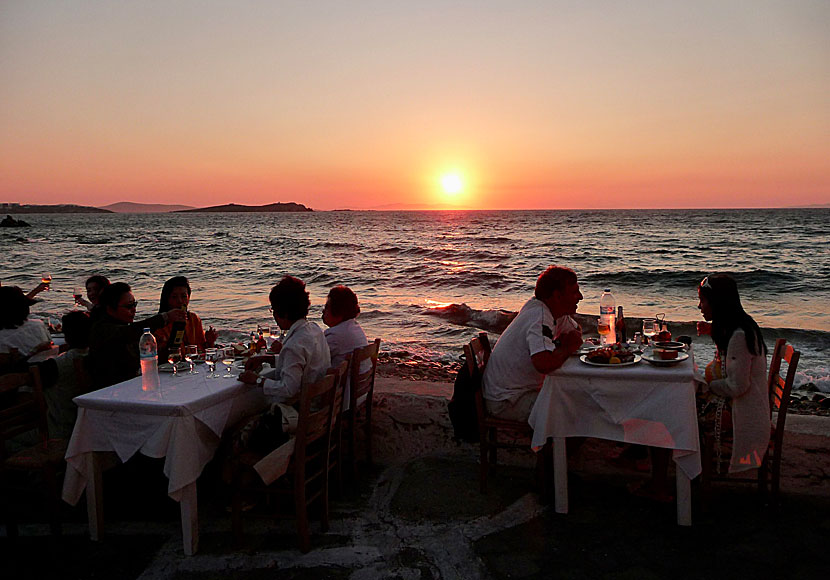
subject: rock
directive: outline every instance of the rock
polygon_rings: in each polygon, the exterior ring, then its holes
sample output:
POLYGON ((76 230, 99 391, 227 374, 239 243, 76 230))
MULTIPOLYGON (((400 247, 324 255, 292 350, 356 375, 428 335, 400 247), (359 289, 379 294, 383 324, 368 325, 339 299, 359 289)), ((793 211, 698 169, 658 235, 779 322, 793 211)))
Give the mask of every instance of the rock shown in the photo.
POLYGON ((820 407, 823 409, 830 409, 830 397, 825 397, 820 403, 820 407))
POLYGON ((798 390, 808 392, 819 392, 819 389, 812 381, 798 387, 798 390))
POLYGON ((819 394, 815 394, 811 399, 812 402, 815 402, 820 403, 826 399, 825 395, 819 394))

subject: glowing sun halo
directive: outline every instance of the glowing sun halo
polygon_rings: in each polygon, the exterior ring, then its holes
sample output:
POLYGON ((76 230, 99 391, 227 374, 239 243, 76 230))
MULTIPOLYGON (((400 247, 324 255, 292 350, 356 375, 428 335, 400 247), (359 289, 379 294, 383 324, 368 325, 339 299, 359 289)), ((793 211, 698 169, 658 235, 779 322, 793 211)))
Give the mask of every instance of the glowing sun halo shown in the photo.
POLYGON ((463 181, 460 175, 456 173, 450 173, 442 176, 440 180, 443 192, 448 195, 454 195, 462 192, 464 185, 463 181))

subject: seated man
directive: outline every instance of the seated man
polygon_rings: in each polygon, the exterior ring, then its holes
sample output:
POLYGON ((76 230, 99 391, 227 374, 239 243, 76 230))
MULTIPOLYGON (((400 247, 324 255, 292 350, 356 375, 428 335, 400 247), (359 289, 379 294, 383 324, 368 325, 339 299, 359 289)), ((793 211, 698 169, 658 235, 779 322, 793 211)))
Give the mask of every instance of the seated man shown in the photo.
MULTIPOLYGON (((279 405, 297 405, 302 385, 318 381, 323 378, 330 366, 330 352, 322 330, 314 323, 306 320, 310 304, 309 295, 302 280, 286 275, 271 291, 269 297, 275 320, 282 330, 287 331, 283 343, 275 342, 271 349, 279 353, 276 357, 269 354, 251 357, 246 365, 247 370, 240 375, 240 381, 261 386, 266 398, 271 405, 269 410, 256 423, 249 423, 250 440, 246 445, 257 451, 267 452, 275 447, 284 439, 282 431, 282 412, 279 405), (264 362, 274 363, 274 369, 263 378, 256 372, 264 362)), ((243 433, 243 440, 247 438, 243 433)))
POLYGON ((562 366, 569 356, 578 350, 582 344, 581 330, 571 316, 576 313, 577 305, 582 298, 576 275, 570 268, 550 266, 537 279, 534 297, 526 303, 498 340, 491 354, 483 376, 483 394, 488 412, 494 416, 511 420, 526 420, 539 393, 545 376, 562 366))
POLYGON ((56 357, 39 363, 47 408, 48 428, 50 437, 55 438, 70 439, 77 415, 77 407, 71 399, 85 393, 89 385, 79 384, 73 361, 86 358, 88 351, 90 331, 92 323, 86 312, 72 311, 62 317, 62 325, 68 350, 56 357))

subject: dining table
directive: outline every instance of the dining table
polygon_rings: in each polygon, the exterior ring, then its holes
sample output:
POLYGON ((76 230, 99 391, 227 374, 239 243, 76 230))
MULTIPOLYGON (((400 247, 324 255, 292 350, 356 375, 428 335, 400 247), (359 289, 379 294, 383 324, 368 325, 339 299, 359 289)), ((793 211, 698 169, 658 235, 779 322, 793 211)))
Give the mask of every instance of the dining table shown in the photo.
POLYGON ((568 513, 567 460, 565 441, 567 437, 590 437, 670 449, 676 469, 677 523, 686 526, 691 525, 691 481, 702 472, 695 398, 694 357, 690 351, 687 359, 675 363, 667 362, 656 367, 637 356, 631 364, 595 365, 583 356, 572 356, 558 369, 546 376, 528 420, 533 432, 531 444, 535 451, 541 449, 550 437, 553 441, 554 462, 555 509, 557 513, 568 513))
POLYGON ((224 432, 245 417, 263 410, 266 404, 261 388, 241 382, 236 378, 208 377, 206 369, 200 364, 198 374, 189 374, 184 364, 176 377, 168 372, 159 372, 160 386, 152 390, 143 390, 141 376, 73 398, 78 407, 78 415, 66 454, 67 468, 62 494, 63 500, 74 506, 86 491, 90 537, 97 541, 103 531, 102 472, 110 463, 125 462, 138 452, 152 458, 164 458, 163 470, 168 479, 168 496, 180 503, 184 553, 192 556, 198 549, 197 481, 203 469, 213 457, 224 432))

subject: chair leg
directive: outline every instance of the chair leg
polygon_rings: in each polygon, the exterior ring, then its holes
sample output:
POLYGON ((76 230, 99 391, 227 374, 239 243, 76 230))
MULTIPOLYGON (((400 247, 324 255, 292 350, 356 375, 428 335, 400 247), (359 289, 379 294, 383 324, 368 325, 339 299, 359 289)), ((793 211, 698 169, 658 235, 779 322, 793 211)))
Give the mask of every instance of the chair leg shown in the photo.
MULTIPOLYGON (((308 517, 308 506, 306 500, 306 490, 304 482, 300 482, 295 485, 294 493, 298 535, 299 544, 299 548, 302 553, 307 553, 310 549, 310 529, 308 517)), ((298 477, 297 473, 294 477, 298 477)))
POLYGON ((231 520, 233 537, 236 544, 241 543, 243 533, 242 512, 241 479, 237 468, 234 468, 232 478, 231 486, 232 490, 231 507, 231 520))
POLYGON ((480 445, 480 491, 483 495, 487 493, 488 460, 488 451, 487 438, 486 435, 481 438, 480 445))
POLYGON ((489 461, 491 465, 495 468, 497 464, 497 430, 491 427, 489 435, 490 451, 490 456, 489 461))
POLYGON ((350 451, 351 469, 353 481, 358 481, 358 472, 356 454, 356 448, 357 416, 356 410, 351 410, 350 433, 350 451))
POLYGON ((372 417, 371 408, 367 404, 366 410, 366 414, 364 427, 365 431, 365 443, 367 464, 371 466, 373 465, 372 440, 372 417))
POLYGON ((322 477, 321 505, 321 529, 324 533, 328 531, 329 527, 329 510, 330 506, 329 497, 329 482, 328 469, 324 466, 322 477))
POLYGON ((49 465, 44 470, 44 476, 47 488, 48 500, 48 507, 50 522, 50 530, 53 535, 61 535, 62 531, 60 517, 60 490, 58 484, 58 480, 55 466, 49 465))

